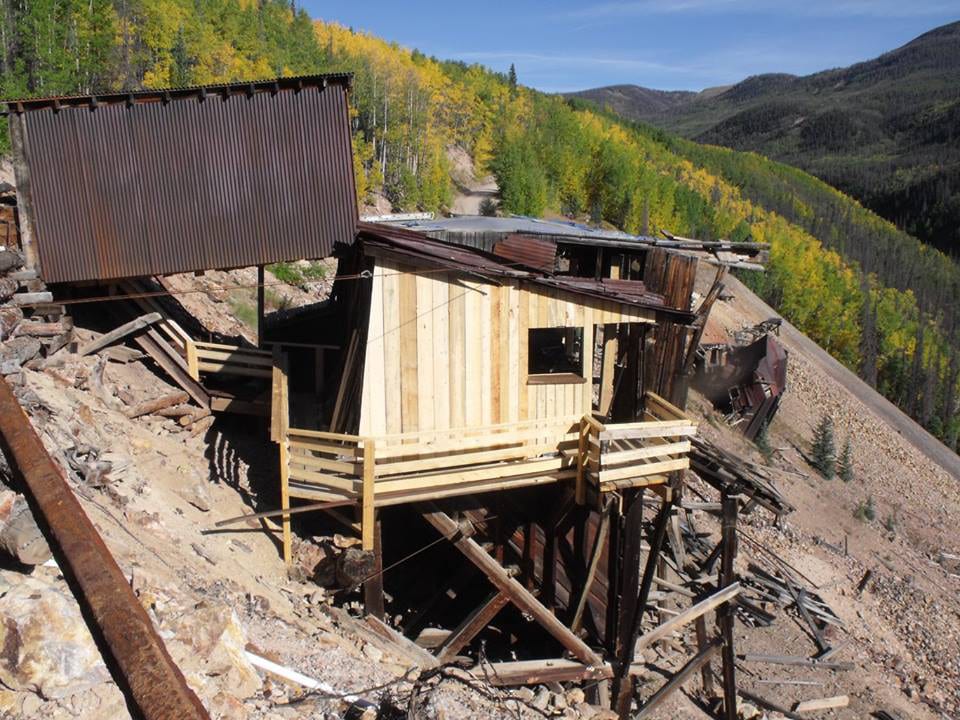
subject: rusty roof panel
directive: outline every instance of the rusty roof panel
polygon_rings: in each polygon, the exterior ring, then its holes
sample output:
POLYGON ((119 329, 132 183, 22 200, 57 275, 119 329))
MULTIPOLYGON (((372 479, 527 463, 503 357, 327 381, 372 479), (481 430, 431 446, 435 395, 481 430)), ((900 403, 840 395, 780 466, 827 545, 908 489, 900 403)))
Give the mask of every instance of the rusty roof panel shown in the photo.
POLYGON ((551 276, 537 270, 524 268, 482 250, 437 240, 415 231, 388 225, 360 222, 358 226, 358 236, 362 243, 380 247, 417 263, 426 263, 485 278, 513 279, 578 294, 654 310, 661 316, 675 322, 688 323, 694 319, 691 312, 665 306, 663 295, 638 289, 643 283, 630 283, 630 292, 625 292, 622 285, 608 284, 600 280, 562 276, 551 276))
POLYGON ((42 277, 49 282, 111 279, 209 269, 223 269, 330 255, 335 245, 352 243, 357 219, 347 101, 347 84, 337 75, 332 83, 320 76, 281 82, 216 86, 216 93, 195 91, 166 98, 156 94, 138 94, 129 102, 83 104, 76 98, 58 108, 38 101, 11 115, 11 122, 24 122, 26 141, 23 153, 29 172, 29 196, 42 277))
POLYGON ((495 244, 493 248, 494 254, 511 262, 551 274, 555 271, 557 250, 556 243, 551 240, 516 234, 511 234, 501 241, 495 244))

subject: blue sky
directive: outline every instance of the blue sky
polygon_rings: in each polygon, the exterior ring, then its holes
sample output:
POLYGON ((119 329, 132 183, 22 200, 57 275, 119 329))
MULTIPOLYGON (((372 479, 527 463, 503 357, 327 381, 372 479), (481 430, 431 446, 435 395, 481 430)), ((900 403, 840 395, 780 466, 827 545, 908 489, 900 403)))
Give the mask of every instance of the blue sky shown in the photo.
POLYGON ((934 27, 960 19, 960 0, 634 0, 586 2, 531 0, 465 2, 461 0, 382 1, 378 0, 297 0, 314 17, 336 21, 445 59, 461 59, 505 71, 513 61, 522 83, 545 91, 558 92, 609 84, 630 83, 656 88, 695 90, 736 82, 750 75, 765 72, 806 74, 875 57, 934 27))

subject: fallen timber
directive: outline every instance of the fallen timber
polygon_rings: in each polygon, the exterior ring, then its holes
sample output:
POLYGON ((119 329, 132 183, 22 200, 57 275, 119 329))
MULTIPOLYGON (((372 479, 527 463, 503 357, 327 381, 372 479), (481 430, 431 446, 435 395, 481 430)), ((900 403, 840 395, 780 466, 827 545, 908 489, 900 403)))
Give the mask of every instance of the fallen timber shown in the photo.
POLYGON ((106 662, 131 707, 148 720, 208 720, 209 716, 175 664, 123 573, 66 482, 61 470, 50 457, 6 381, 0 379, 0 432, 5 452, 22 477, 28 499, 60 566, 85 614, 93 635, 103 649, 106 662))

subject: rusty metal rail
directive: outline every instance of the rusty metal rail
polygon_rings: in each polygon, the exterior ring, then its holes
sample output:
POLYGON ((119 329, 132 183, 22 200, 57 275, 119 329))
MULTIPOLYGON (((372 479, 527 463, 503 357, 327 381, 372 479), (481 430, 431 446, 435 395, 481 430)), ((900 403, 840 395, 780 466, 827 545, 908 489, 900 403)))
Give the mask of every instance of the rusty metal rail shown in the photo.
POLYGON ((0 435, 11 466, 19 471, 38 521, 76 595, 94 635, 109 655, 104 659, 123 692, 131 709, 147 720, 209 720, 208 714, 174 662, 112 555, 65 480, 61 470, 50 457, 6 381, 0 378, 0 435))

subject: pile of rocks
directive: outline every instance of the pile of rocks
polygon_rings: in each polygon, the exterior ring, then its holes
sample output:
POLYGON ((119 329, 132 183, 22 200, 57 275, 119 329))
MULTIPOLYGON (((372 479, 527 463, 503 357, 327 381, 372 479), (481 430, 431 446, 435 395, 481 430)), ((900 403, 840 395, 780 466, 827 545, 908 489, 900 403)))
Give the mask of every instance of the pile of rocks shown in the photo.
POLYGON ((22 269, 24 264, 22 255, 12 248, 0 248, 0 373, 15 383, 22 368, 38 368, 44 358, 49 357, 68 344, 73 339, 73 324, 64 306, 53 303, 53 297, 34 269, 22 269))

